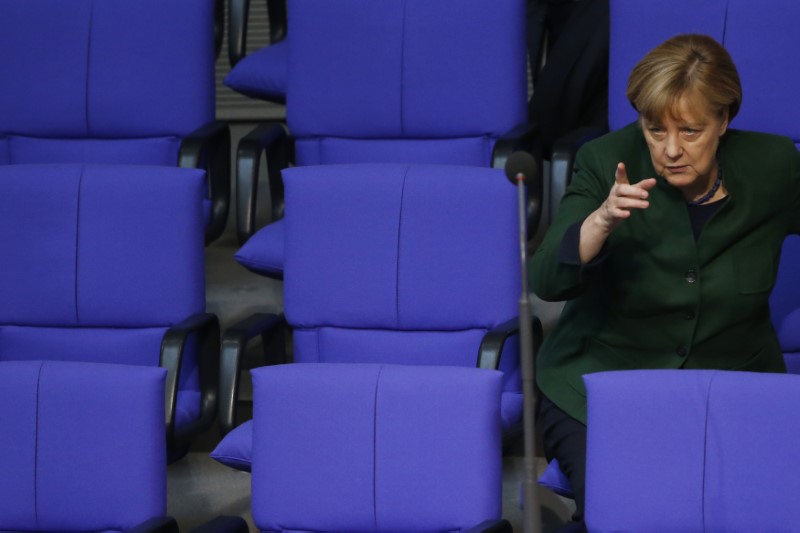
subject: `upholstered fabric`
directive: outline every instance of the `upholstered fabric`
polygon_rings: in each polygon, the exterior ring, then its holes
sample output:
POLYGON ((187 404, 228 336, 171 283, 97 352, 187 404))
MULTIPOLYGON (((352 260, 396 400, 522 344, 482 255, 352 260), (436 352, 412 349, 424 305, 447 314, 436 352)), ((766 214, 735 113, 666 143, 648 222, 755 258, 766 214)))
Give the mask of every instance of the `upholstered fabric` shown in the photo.
POLYGON ((434 164, 445 164, 489 167, 495 140, 488 136, 446 139, 371 139, 321 138, 299 139, 295 142, 296 158, 298 166, 326 164, 377 163, 434 164))
POLYGON ((538 482, 541 485, 564 497, 572 499, 574 495, 571 484, 565 474, 561 471, 559 463, 555 458, 547 464, 546 468, 539 477, 538 482))
POLYGON ((265 531, 458 531, 487 519, 499 518, 501 508, 501 444, 499 410, 501 379, 500 372, 475 369, 381 365, 323 365, 309 364, 266 367, 254 370, 254 446, 252 512, 256 526, 265 531))
POLYGON ((253 439, 252 441, 253 423, 252 419, 241 424, 225 435, 217 445, 210 455, 214 459, 220 463, 235 469, 250 472, 252 467, 253 439))
MULTIPOLYGON (((464 167, 367 164, 347 166, 298 167, 284 171, 287 203, 284 308, 287 319, 295 329, 295 360, 305 362, 379 362, 475 366, 480 339, 487 331, 516 316, 519 293, 516 192, 499 170, 464 167)), ((508 407, 515 415, 504 419, 509 427, 518 422, 521 402, 516 344, 512 344, 503 360, 508 407)))
POLYGON ((214 118, 213 43, 209 36, 213 22, 213 2, 143 0, 136 2, 120 0, 72 0, 53 3, 48 0, 32 0, 24 2, 3 2, 0 6, 0 48, 19 52, 0 56, 0 69, 4 78, 3 97, 0 101, 0 133, 55 139, 96 138, 131 138, 183 136, 214 118), (205 26, 209 32, 196 31, 205 26))
POLYGON ((515 316, 519 291, 517 229, 516 190, 508 184, 501 170, 442 166, 386 165, 371 165, 300 167, 284 170, 287 200, 285 306, 286 316, 295 327, 353 327, 378 329, 463 331, 472 328, 492 328, 515 316))
MULTIPOLYGON (((525 6, 523 1, 466 0, 458 3, 457 10, 449 0, 344 0, 340 1, 313 0, 288 4, 291 29, 285 42, 288 49, 287 122, 294 139, 297 166, 363 163, 446 164, 489 167, 497 137, 526 122, 527 89, 525 39, 525 6)), ((284 251, 280 246, 282 227, 268 229, 269 236, 255 252, 259 263, 278 264, 261 273, 277 278, 283 267, 284 251)))
POLYGON ((107 328, 26 326, 0 325, 0 360, 35 360, 80 361, 103 363, 112 363, 151 366, 158 366, 161 342, 167 327, 147 328, 107 328))
POLYGON ((256 232, 235 254, 236 261, 251 271, 255 273, 277 278, 281 278, 283 274, 283 256, 285 236, 284 221, 280 219, 256 232))
POLYGON ((178 155, 181 139, 177 137, 160 137, 137 139, 54 139, 19 136, 8 136, 8 156, 4 164, 90 163, 97 164, 126 164, 168 166, 176 166, 178 162, 178 155))
POLYGON ((795 105, 797 92, 791 88, 799 82, 795 50, 800 46, 800 35, 797 31, 797 21, 800 16, 800 4, 791 0, 772 0, 767 4, 758 5, 746 0, 728 0, 725 36, 723 42, 737 66, 742 83, 743 99, 741 111, 735 120, 736 128, 764 131, 787 136, 800 143, 800 106, 795 105), (776 102, 780 103, 780 111, 776 113, 776 102))
MULTIPOLYGON (((200 199, 204 196, 204 173, 200 170, 142 166, 44 165, 0 165, 0 226, 8 229, 0 233, 0 272, 0 361, 47 359, 65 361, 82 361, 158 366, 162 342, 167 328, 205 309, 204 292, 205 285, 203 240, 204 222, 200 199)), ((199 409, 197 364, 192 356, 184 358, 181 370, 177 426, 197 417, 199 409)), ((192 343, 186 353, 196 352, 192 343)))
POLYGON ((587 457, 586 521, 590 531, 638 532, 707 531, 743 532, 756 531, 783 531, 800 521, 800 510, 795 503, 795 496, 800 490, 800 478, 795 474, 800 466, 800 453, 795 445, 800 419, 796 407, 800 397, 800 376, 738 372, 677 370, 673 371, 637 371, 598 373, 585 376, 589 406, 587 457))
POLYGON ((253 52, 241 59, 231 70, 224 80, 224 84, 235 91, 250 97, 263 99, 271 101, 285 101, 288 75, 288 41, 284 40, 270 45, 253 52))
POLYGON ((322 136, 373 138, 442 138, 504 133, 520 122, 525 113, 525 71, 524 28, 524 2, 487 2, 483 0, 461 2, 456 10, 447 0, 391 0, 377 3, 366 0, 351 0, 333 3, 322 0, 290 3, 288 15, 293 29, 289 32, 289 78, 287 100, 287 119, 291 130, 297 137, 322 136))
POLYGON ((778 336, 783 352, 785 361, 787 368, 787 372, 795 374, 800 374, 800 306, 785 317, 778 331, 778 336))
POLYGON ((790 235, 785 240, 782 247, 778 275, 769 301, 771 318, 775 329, 779 332, 786 317, 800 307, 800 280, 797 275, 800 264, 800 236, 790 235))
POLYGON ((204 308, 204 279, 202 246, 203 218, 201 203, 203 195, 203 173, 198 170, 157 167, 120 167, 68 165, 13 165, 0 168, 0 226, 15 230, 0 233, 0 246, 5 252, 0 258, 0 291, 4 296, 0 301, 0 324, 51 326, 149 327, 173 324, 204 308), (142 216, 141 204, 148 206, 148 216, 142 216))
POLYGON ((11 160, 9 150, 9 143, 8 138, 0 134, 0 165, 9 164, 11 160))
POLYGON ((609 126, 612 131, 620 128, 637 119, 637 114, 625 96, 629 77, 634 66, 653 48, 672 36, 683 33, 698 33, 707 34, 722 43, 726 32, 726 11, 729 0, 711 0, 700 2, 689 0, 674 1, 668 4, 647 2, 636 0, 610 0, 609 94, 609 126), (647 31, 630 31, 631 28, 647 28, 647 31))
MULTIPOLYGON (((294 331, 294 360, 298 363, 377 363, 476 367, 480 343, 487 331, 517 316, 520 288, 516 192, 500 170, 469 167, 364 164, 297 167, 285 171, 286 195, 286 264, 284 288, 284 312, 294 331)), ((510 339, 500 361, 504 384, 501 425, 508 430, 520 422, 522 405, 517 341, 510 339)), ((230 445, 221 446, 216 458, 244 469, 251 458, 239 445, 248 438, 237 430, 230 445)))
POLYGON ((0 416, 4 426, 0 436, 0 463, 4 475, 0 477, 0 530, 35 531, 85 531, 126 530, 148 519, 164 515, 166 511, 166 470, 163 431, 165 369, 155 368, 52 362, 0 362, 0 416))

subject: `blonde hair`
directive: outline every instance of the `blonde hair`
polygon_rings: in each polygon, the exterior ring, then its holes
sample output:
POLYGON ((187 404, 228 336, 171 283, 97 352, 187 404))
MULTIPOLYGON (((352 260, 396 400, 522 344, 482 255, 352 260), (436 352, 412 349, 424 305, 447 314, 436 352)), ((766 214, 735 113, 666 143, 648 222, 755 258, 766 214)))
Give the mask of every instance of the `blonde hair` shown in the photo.
POLYGON ((641 116, 648 120, 658 121, 668 113, 676 116, 678 102, 683 95, 696 92, 705 100, 710 110, 722 118, 727 113, 728 122, 735 117, 741 107, 742 91, 739 75, 731 57, 722 45, 709 36, 697 34, 683 34, 669 39, 649 52, 634 68, 629 78, 627 90, 628 100, 641 116))

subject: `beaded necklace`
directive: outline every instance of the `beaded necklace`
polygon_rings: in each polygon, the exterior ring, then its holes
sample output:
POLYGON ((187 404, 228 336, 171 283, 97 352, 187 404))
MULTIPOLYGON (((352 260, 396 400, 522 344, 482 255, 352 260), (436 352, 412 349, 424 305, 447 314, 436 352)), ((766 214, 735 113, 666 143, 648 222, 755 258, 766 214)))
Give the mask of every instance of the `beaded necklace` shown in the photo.
POLYGON ((710 200, 715 194, 719 188, 722 182, 722 169, 718 166, 718 174, 716 179, 712 187, 709 192, 704 195, 700 198, 692 201, 687 201, 688 205, 698 205, 703 204, 710 200))

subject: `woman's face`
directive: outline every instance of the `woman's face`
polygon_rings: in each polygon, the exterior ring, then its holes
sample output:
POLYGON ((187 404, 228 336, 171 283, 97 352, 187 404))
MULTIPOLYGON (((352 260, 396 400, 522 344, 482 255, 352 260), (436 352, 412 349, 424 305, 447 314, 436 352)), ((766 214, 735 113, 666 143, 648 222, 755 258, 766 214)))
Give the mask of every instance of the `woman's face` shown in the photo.
POLYGON ((710 189, 717 176, 716 154, 720 137, 726 132, 728 124, 727 116, 721 117, 711 111, 703 98, 696 93, 682 95, 677 104, 675 116, 669 112, 657 122, 641 118, 641 124, 655 170, 669 183, 680 190, 688 202, 701 197, 710 189))

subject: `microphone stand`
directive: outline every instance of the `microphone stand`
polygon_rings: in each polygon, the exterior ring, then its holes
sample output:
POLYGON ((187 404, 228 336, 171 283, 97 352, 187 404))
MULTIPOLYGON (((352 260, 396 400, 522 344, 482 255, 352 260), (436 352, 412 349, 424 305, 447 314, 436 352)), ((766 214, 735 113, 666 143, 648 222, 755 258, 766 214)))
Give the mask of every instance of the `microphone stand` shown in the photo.
POLYGON ((536 405, 533 330, 532 322, 531 303, 528 290, 527 269, 526 190, 524 174, 520 172, 515 175, 518 193, 521 275, 521 294, 519 302, 520 342, 520 359, 523 396, 523 422, 524 444, 523 477, 523 527, 525 533, 541 533, 541 515, 539 506, 536 500, 537 480, 535 449, 535 413, 536 405))

